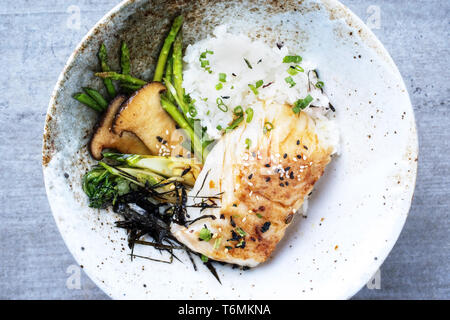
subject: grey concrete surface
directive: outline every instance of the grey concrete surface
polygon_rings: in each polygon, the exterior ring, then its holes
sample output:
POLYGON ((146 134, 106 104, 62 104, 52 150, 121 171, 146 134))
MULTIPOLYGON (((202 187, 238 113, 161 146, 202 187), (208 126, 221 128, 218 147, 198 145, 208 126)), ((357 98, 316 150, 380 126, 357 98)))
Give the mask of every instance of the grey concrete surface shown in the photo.
MULTIPOLYGON (((44 189, 41 168, 41 141, 46 110, 50 94, 64 63, 83 36, 102 16, 118 2, 113 0, 82 0, 78 1, 36 0, 3 0, 0 9, 0 129, 2 140, 0 147, 0 197, 0 299, 108 299, 83 272, 79 290, 67 285, 70 267, 76 263, 64 244, 53 220, 44 189), (72 4, 80 9, 80 28, 69 22, 72 4)), ((379 28, 373 30, 394 58, 404 78, 412 100, 416 116, 420 142, 419 172, 414 200, 407 222, 398 242, 381 269, 381 289, 363 288, 354 299, 450 299, 450 256, 449 217, 450 195, 450 92, 449 61, 450 0, 343 0, 363 21, 369 21, 378 6, 381 18, 379 28)))

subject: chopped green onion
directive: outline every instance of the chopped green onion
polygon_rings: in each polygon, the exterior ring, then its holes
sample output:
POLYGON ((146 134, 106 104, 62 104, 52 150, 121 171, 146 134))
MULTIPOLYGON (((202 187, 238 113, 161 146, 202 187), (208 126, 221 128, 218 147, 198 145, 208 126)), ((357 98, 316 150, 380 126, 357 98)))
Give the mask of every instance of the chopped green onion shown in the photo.
POLYGON ((240 239, 242 240, 234 247, 241 247, 245 246, 245 240, 244 239, 240 239))
POLYGON ((238 227, 237 229, 236 227, 236 231, 239 235, 243 236, 243 237, 247 235, 247 234, 242 228, 238 227))
POLYGON ((215 89, 216 87, 216 90, 221 90, 223 87, 223 85, 220 81, 217 85, 216 83, 215 89))
POLYGON ((304 72, 304 70, 301 66, 297 65, 296 64, 295 69, 300 72, 304 72))
POLYGON ((262 86, 264 82, 262 81, 264 80, 258 80, 255 84, 256 88, 258 88, 262 86))
POLYGON ((249 138, 246 138, 245 143, 246 145, 246 149, 250 149, 252 142, 249 138))
POLYGON ((243 114, 243 108, 240 106, 238 106, 234 108, 233 113, 237 116, 242 116, 243 114))
POLYGON ((222 237, 220 237, 216 239, 214 245, 214 249, 215 249, 217 250, 220 246, 222 239, 222 237))
POLYGON ((217 98, 216 101, 217 106, 221 111, 226 112, 228 111, 228 106, 227 106, 224 104, 222 99, 221 98, 217 98))
POLYGON ((247 108, 245 112, 247 115, 247 117, 246 122, 249 123, 252 121, 253 115, 254 112, 252 108, 247 108))
POLYGON ((197 115, 197 111, 195 107, 192 105, 190 105, 189 108, 189 113, 192 118, 196 116, 197 115))
POLYGON ((207 51, 202 52, 200 56, 200 59, 205 59, 207 54, 213 54, 214 52, 209 50, 205 50, 207 51))
POLYGON ((302 57, 297 55, 293 56, 285 56, 283 59, 283 63, 300 63, 302 61, 302 57))
POLYGON ((293 76, 298 74, 300 72, 304 72, 304 69, 298 65, 297 64, 294 68, 294 66, 290 66, 287 71, 289 74, 293 76))
POLYGON ((208 257, 202 254, 201 257, 202 262, 206 263, 206 261, 207 263, 209 259, 208 258, 208 257))
POLYGON ((298 113, 302 110, 306 108, 313 100, 313 99, 310 94, 303 99, 300 99, 298 100, 294 103, 293 112, 297 114, 298 113))
POLYGON ((255 95, 258 95, 259 93, 257 89, 254 85, 250 84, 248 84, 248 85, 255 95))
POLYGON ((291 88, 296 85, 296 83, 291 76, 286 77, 284 80, 290 85, 290 89, 291 88))
POLYGON ((270 132, 274 127, 272 123, 270 122, 265 122, 264 127, 264 133, 270 132))
POLYGON ((259 80, 254 84, 256 85, 250 84, 248 84, 248 85, 255 95, 258 95, 259 93, 260 92, 256 89, 262 86, 263 84, 263 80, 259 80))
POLYGON ((205 50, 207 51, 202 52, 199 58, 200 64, 201 62, 201 67, 203 68, 210 73, 212 73, 212 71, 210 67, 209 68, 210 63, 209 60, 206 59, 206 55, 209 54, 213 54, 214 52, 209 50, 205 50))
POLYGON ((226 132, 228 132, 236 128, 243 120, 243 116, 241 116, 232 121, 232 123, 226 128, 226 132))
POLYGON ((215 128, 220 131, 221 129, 222 131, 222 126, 220 125, 219 125, 215 128))
POLYGON ((219 73, 219 81, 222 82, 226 82, 226 74, 224 73, 219 73))
POLYGON ((199 239, 203 240, 204 241, 210 241, 212 237, 212 234, 208 228, 205 227, 201 229, 199 233, 199 239))
POLYGON ((263 218, 264 217, 260 214, 258 213, 255 215, 259 218, 263 218))
POLYGON ((323 88, 324 84, 324 82, 320 81, 318 81, 315 85, 316 87, 320 89, 323 88))
POLYGON ((249 61, 245 58, 244 59, 245 63, 247 64, 248 68, 252 69, 252 66, 249 61))

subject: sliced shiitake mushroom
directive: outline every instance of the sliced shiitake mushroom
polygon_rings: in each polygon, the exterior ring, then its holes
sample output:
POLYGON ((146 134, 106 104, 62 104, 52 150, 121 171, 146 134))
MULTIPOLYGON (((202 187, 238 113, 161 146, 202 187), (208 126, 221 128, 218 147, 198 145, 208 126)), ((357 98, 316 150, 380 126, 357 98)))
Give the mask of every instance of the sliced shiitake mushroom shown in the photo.
POLYGON ((113 99, 97 124, 92 137, 88 146, 90 152, 94 159, 99 160, 103 157, 101 153, 103 149, 115 149, 122 153, 129 153, 145 155, 149 155, 152 153, 139 138, 135 135, 133 133, 127 132, 120 136, 116 134, 112 131, 112 124, 116 114, 122 104, 126 99, 125 95, 120 95, 113 99))
POLYGON ((160 93, 166 89, 164 85, 158 82, 153 82, 146 85, 138 91, 124 103, 119 111, 116 115, 113 125, 113 132, 122 136, 126 132, 132 132, 141 139, 153 155, 170 155, 173 149, 179 146, 181 134, 176 131, 176 125, 173 119, 162 108, 160 102, 160 93))

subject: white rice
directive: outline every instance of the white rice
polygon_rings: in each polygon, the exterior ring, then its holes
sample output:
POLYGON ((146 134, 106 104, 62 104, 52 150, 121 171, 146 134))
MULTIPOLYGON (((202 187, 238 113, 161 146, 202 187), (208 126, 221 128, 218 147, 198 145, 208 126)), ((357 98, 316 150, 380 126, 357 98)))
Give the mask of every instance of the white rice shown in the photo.
POLYGON ((258 88, 258 98, 264 100, 268 103, 272 102, 293 104, 299 99, 303 99, 309 94, 314 98, 312 104, 319 108, 306 108, 304 111, 309 113, 316 121, 319 137, 322 141, 338 150, 338 137, 335 123, 324 116, 328 113, 329 99, 318 89, 308 90, 309 83, 308 72, 315 69, 314 64, 304 60, 299 64, 305 71, 291 76, 287 71, 289 67, 298 64, 283 63, 283 58, 288 55, 300 55, 284 46, 279 49, 274 43, 272 47, 262 41, 253 41, 243 34, 236 35, 228 33, 226 26, 219 26, 213 31, 213 36, 188 46, 184 58, 185 65, 183 85, 187 93, 194 99, 197 110, 197 118, 202 119, 202 126, 206 127, 209 136, 216 139, 220 137, 221 133, 217 126, 224 128, 232 121, 234 107, 241 106, 245 109, 250 105, 256 111, 261 105, 253 91, 249 88, 249 83, 254 85, 258 80, 263 80, 263 86, 258 88), (210 72, 202 68, 199 58, 207 50, 212 51, 212 54, 207 54, 205 59, 209 61, 210 72), (217 103, 219 97, 228 107, 228 111, 224 112, 218 108, 217 103), (297 85, 292 87, 284 79, 290 75, 297 85), (226 82, 219 81, 219 73, 226 73, 226 82), (220 82, 223 87, 219 90, 215 89, 220 82), (248 66, 244 58, 249 62, 252 68, 248 66))

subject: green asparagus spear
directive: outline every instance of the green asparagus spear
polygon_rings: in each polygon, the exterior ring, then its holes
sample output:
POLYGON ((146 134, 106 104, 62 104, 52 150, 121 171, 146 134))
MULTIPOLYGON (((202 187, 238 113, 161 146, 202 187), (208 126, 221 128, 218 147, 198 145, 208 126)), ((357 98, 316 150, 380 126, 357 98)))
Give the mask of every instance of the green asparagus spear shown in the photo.
POLYGON ((182 74, 183 70, 182 55, 182 36, 181 31, 177 36, 175 41, 173 45, 173 80, 175 89, 180 100, 183 100, 184 96, 184 92, 182 84, 183 80, 182 74))
MULTIPOLYGON (((106 46, 102 43, 99 50, 98 55, 99 61, 100 59, 101 68, 103 72, 108 72, 111 70, 110 69, 108 65, 108 58, 106 48, 106 46)), ((105 78, 103 81, 108 93, 110 97, 110 98, 114 98, 116 95, 116 91, 111 79, 105 78)))
POLYGON ((127 75, 131 74, 130 73, 131 66, 130 59, 130 53, 128 48, 125 42, 122 42, 121 49, 121 58, 120 60, 121 64, 122 74, 127 75))
POLYGON ((85 105, 99 112, 102 112, 103 110, 101 106, 93 99, 88 95, 84 93, 77 93, 73 95, 73 99, 74 98, 85 105))
POLYGON ((122 83, 121 86, 122 89, 126 89, 126 91, 131 93, 136 91, 142 88, 142 86, 140 85, 135 85, 127 83, 122 83))
POLYGON ((147 188, 148 186, 157 187, 153 190, 162 194, 166 194, 165 198, 170 201, 172 197, 166 193, 168 193, 173 190, 173 186, 169 183, 172 181, 178 181, 182 182, 184 178, 177 177, 169 178, 167 179, 153 172, 148 170, 125 167, 114 167, 107 164, 101 161, 98 164, 108 171, 111 174, 126 180, 143 188, 147 188))
POLYGON ((134 85, 138 85, 142 86, 146 84, 147 84, 147 82, 143 80, 133 77, 129 75, 126 75, 114 72, 103 72, 99 73, 95 73, 95 76, 102 77, 100 78, 107 79, 117 80, 134 85))
MULTIPOLYGON (((173 71, 173 57, 171 56, 169 56, 166 67, 164 83, 165 83, 167 87, 167 83, 172 83, 173 71)), ((171 92, 167 90, 166 95, 171 102, 175 104, 175 100, 171 92)))
POLYGON ((99 105, 103 109, 101 110, 106 110, 107 106, 108 108, 108 103, 100 93, 92 88, 84 87, 83 90, 99 105))
POLYGON ((197 157, 203 162, 207 155, 207 150, 203 148, 202 144, 201 139, 196 136, 193 129, 184 117, 179 111, 175 105, 170 102, 167 98, 161 96, 161 105, 164 110, 169 113, 169 114, 180 127, 185 130, 192 144, 197 157))
POLYGON ((154 75, 153 81, 161 81, 164 71, 167 59, 173 42, 174 42, 177 35, 183 23, 183 16, 180 15, 174 19, 173 23, 168 35, 165 40, 161 51, 158 60, 154 75))
POLYGON ((184 102, 184 99, 180 99, 175 88, 174 87, 171 82, 170 82, 165 78, 164 77, 164 81, 167 88, 168 89, 167 92, 171 93, 175 101, 181 109, 187 121, 189 122, 188 116, 187 114, 189 109, 188 105, 184 102))

